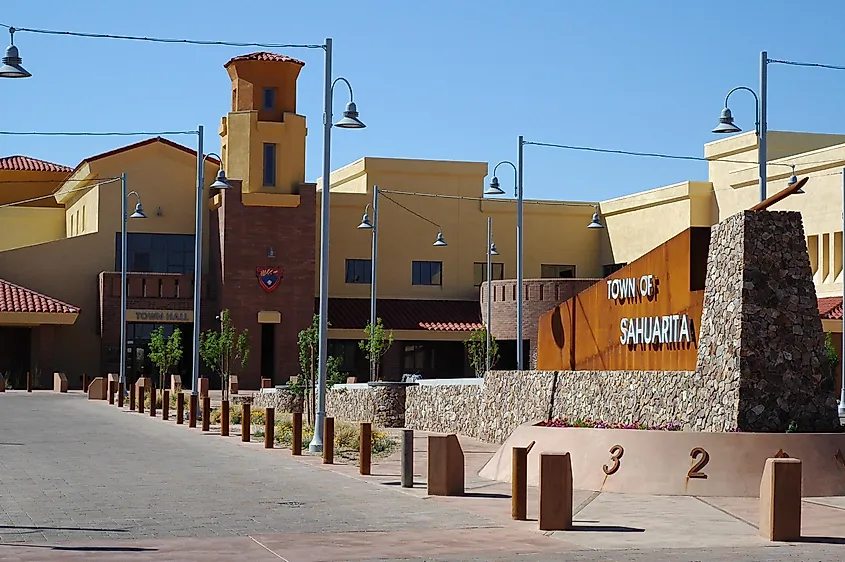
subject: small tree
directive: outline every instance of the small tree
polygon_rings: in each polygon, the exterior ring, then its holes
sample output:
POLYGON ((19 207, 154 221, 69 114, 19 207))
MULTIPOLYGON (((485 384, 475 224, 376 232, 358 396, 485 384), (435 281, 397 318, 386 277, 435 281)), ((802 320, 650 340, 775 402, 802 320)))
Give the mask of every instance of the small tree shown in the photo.
MULTIPOLYGON (((487 355, 486 342, 487 335, 486 326, 472 331, 468 339, 464 341, 470 363, 474 370, 477 377, 482 377, 487 369, 487 355)), ((490 370, 494 367, 499 358, 498 343, 491 333, 490 344, 490 370)))
MULTIPOLYGON (((300 375, 295 382, 289 382, 289 388, 293 394, 303 399, 303 404, 307 421, 313 425, 315 414, 315 392, 318 370, 319 336, 319 315, 315 314, 309 327, 299 332, 298 337, 300 369, 300 375)), ((340 369, 342 361, 339 357, 328 356, 326 364, 326 385, 329 389, 335 384, 343 381, 343 374, 340 369)))
POLYGON ((238 334, 236 329, 231 321, 228 309, 224 309, 220 316, 220 331, 209 330, 200 336, 200 355, 207 366, 219 374, 221 381, 223 400, 229 400, 229 378, 232 373, 232 366, 239 363, 242 369, 246 368, 250 352, 249 334, 247 328, 238 334))
POLYGON ((164 327, 160 326, 152 332, 149 347, 149 354, 150 360, 159 368, 159 389, 163 391, 165 384, 166 376, 171 373, 171 369, 177 365, 182 358, 183 352, 181 345, 181 332, 179 328, 174 329, 173 333, 166 339, 164 335, 164 327))
POLYGON ((831 338, 831 333, 827 332, 825 335, 825 347, 824 345, 827 375, 823 389, 824 390, 835 388, 836 384, 836 370, 839 365, 839 356, 831 338))
POLYGON ((393 343, 394 337, 392 331, 387 332, 381 318, 377 318, 375 325, 368 323, 364 330, 368 339, 359 341, 359 346, 364 352, 370 363, 375 362, 375 380, 379 380, 380 361, 381 357, 387 352, 393 343))

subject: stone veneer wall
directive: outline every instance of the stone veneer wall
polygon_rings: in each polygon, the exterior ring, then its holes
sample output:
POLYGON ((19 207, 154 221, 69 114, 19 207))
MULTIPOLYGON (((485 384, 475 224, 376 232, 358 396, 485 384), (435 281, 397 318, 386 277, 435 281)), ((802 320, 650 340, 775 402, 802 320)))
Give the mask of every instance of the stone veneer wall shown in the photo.
POLYGON ((712 228, 701 328, 697 370, 704 379, 715 381, 720 390, 724 388, 726 405, 740 428, 746 431, 784 431, 794 420, 803 431, 827 431, 838 427, 834 386, 826 374, 823 333, 800 212, 757 212, 745 211, 730 217, 712 228))
POLYGON ((270 407, 274 408, 276 412, 281 413, 302 412, 302 399, 294 395, 286 388, 276 388, 268 392, 257 392, 253 395, 252 402, 252 407, 254 410, 270 407))
POLYGON ((397 428, 406 426, 406 389, 409 385, 405 383, 357 383, 359 384, 337 385, 327 392, 326 399, 326 411, 328 416, 332 416, 342 420, 371 422, 380 427, 397 428))

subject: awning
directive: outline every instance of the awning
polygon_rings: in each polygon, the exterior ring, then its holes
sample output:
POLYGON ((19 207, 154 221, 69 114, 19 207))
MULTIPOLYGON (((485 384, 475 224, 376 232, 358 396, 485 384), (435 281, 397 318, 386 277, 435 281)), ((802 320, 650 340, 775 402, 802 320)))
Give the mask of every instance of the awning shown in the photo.
POLYGON ((25 287, 0 279, 0 325, 30 326, 37 325, 71 325, 75 322, 81 310, 80 308, 25 287))
MULTIPOLYGON (((419 299, 377 299, 377 316, 382 319, 386 328, 392 330, 418 330, 448 332, 472 331, 483 327, 478 301, 425 300, 419 299)), ((354 298, 329 298, 328 317, 331 329, 364 329, 370 318, 370 299, 354 298)), ((320 306, 318 299, 314 310, 320 306)))

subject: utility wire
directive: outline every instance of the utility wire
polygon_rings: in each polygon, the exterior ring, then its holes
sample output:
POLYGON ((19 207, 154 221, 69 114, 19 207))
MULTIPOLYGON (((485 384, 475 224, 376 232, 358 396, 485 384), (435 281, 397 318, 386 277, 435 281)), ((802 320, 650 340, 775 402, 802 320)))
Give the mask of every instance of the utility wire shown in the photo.
MULTIPOLYGON (((486 197, 476 197, 414 192, 409 192, 403 191, 379 189, 380 194, 387 193, 398 195, 428 197, 474 201, 500 201, 505 202, 513 199, 497 199, 486 197)), ((584 207, 595 208, 595 203, 579 202, 572 202, 549 200, 525 200, 524 198, 523 203, 528 204, 553 205, 563 206, 584 207)))
MULTIPOLYGON (((438 224, 405 206, 386 195, 382 195, 386 192, 383 190, 379 190, 379 194, 384 196, 388 200, 392 202, 396 205, 419 218, 437 227, 442 231, 442 227, 438 224)), ((389 192, 392 193, 397 193, 395 192, 389 192)))
POLYGON ((840 66, 827 64, 817 63, 811 63, 791 61, 774 59, 768 59, 768 63, 773 63, 796 66, 821 68, 837 70, 845 70, 845 66, 840 66))
POLYGON ((143 36, 121 35, 52 30, 20 27, 14 27, 0 22, 0 28, 12 29, 16 32, 27 32, 50 35, 70 36, 88 38, 113 39, 162 43, 200 45, 243 47, 286 48, 325 49, 323 44, 293 44, 240 42, 184 39, 147 37, 143 36))
POLYGON ((41 180, 0 180, 0 184, 7 183, 11 184, 26 183, 56 183, 79 182, 106 181, 115 181, 120 179, 120 177, 107 177, 105 178, 97 178, 75 179, 41 180))
MULTIPOLYGON (((4 204, 0 204, 0 208, 5 208, 51 198, 54 198, 54 193, 49 194, 24 200, 17 201, 4 204)), ((122 178, 111 178, 106 181, 102 181, 95 184, 80 186, 68 190, 68 193, 85 190, 117 181, 122 178)))
POLYGON ((174 135, 197 135, 199 131, 170 131, 148 132, 101 132, 79 131, 50 132, 34 131, 0 131, 0 135, 11 136, 11 135, 18 136, 151 136, 174 135))

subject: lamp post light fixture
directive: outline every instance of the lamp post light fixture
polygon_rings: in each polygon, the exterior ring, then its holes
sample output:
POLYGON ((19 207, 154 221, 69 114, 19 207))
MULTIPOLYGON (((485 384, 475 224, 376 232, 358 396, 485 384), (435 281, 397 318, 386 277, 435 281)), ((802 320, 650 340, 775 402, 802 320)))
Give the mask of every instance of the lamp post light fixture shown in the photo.
POLYGON ((22 60, 20 56, 18 48, 14 44, 14 34, 16 30, 13 26, 9 28, 10 36, 10 45, 6 48, 5 55, 2 59, 2 66, 0 66, 0 77, 7 78, 23 78, 32 77, 30 73, 22 67, 22 60))
POLYGON ((197 188, 196 201, 194 263, 193 326, 192 388, 190 393, 196 396, 198 392, 198 384, 200 365, 199 345, 201 330, 200 316, 202 287, 202 254, 203 232, 203 216, 207 208, 207 203, 204 196, 204 163, 209 157, 214 156, 221 162, 216 181, 209 187, 215 189, 231 189, 224 172, 222 158, 215 153, 203 154, 203 126, 199 125, 197 131, 198 140, 197 145, 197 188))
POLYGON ((601 222, 599 210, 599 204, 594 206, 595 211, 592 217, 591 221, 587 226, 587 228, 596 229, 603 229, 604 227, 603 223, 601 222))
POLYGON ((325 54, 323 137, 323 157, 321 205, 320 214, 320 274, 318 330, 318 366, 317 407, 315 415, 314 435, 309 445, 309 452, 323 452, 323 430, 325 415, 327 344, 327 337, 329 286, 330 187, 331 159, 331 134, 333 126, 346 129, 361 129, 367 127, 359 118, 357 106, 354 102, 352 87, 347 79, 340 77, 332 81, 332 39, 328 37, 324 46, 325 54), (340 80, 346 85, 349 91, 350 98, 343 113, 343 118, 333 125, 332 120, 332 107, 334 87, 340 80))
MULTIPOLYGON (((373 188, 373 200, 372 207, 373 215, 371 220, 369 213, 371 204, 367 204, 361 223, 356 228, 363 230, 371 230, 372 235, 370 297, 370 326, 375 326, 377 319, 377 283, 378 261, 378 231, 379 227, 378 216, 378 208, 380 189, 376 184, 373 188)), ((442 233, 442 228, 427 219, 423 219, 439 227, 439 232, 432 246, 439 247, 447 246, 442 233)), ((377 359, 371 353, 370 364, 370 381, 376 381, 376 373, 377 359)))
POLYGON ((121 315, 120 338, 120 357, 119 380, 125 390, 127 387, 126 382, 127 328, 126 310, 127 306, 127 234, 127 219, 143 219, 147 218, 142 206, 140 195, 135 191, 127 193, 126 173, 122 173, 120 177, 122 192, 122 202, 121 209, 122 213, 121 228, 121 315), (133 194, 137 200, 134 212, 128 216, 127 201, 133 194))
POLYGON ((491 349, 492 303, 492 256, 498 256, 499 254, 493 241, 492 228, 492 217, 487 216, 487 261, 486 265, 487 287, 486 299, 487 298, 486 339, 486 368, 485 373, 490 371, 492 366, 491 349))

